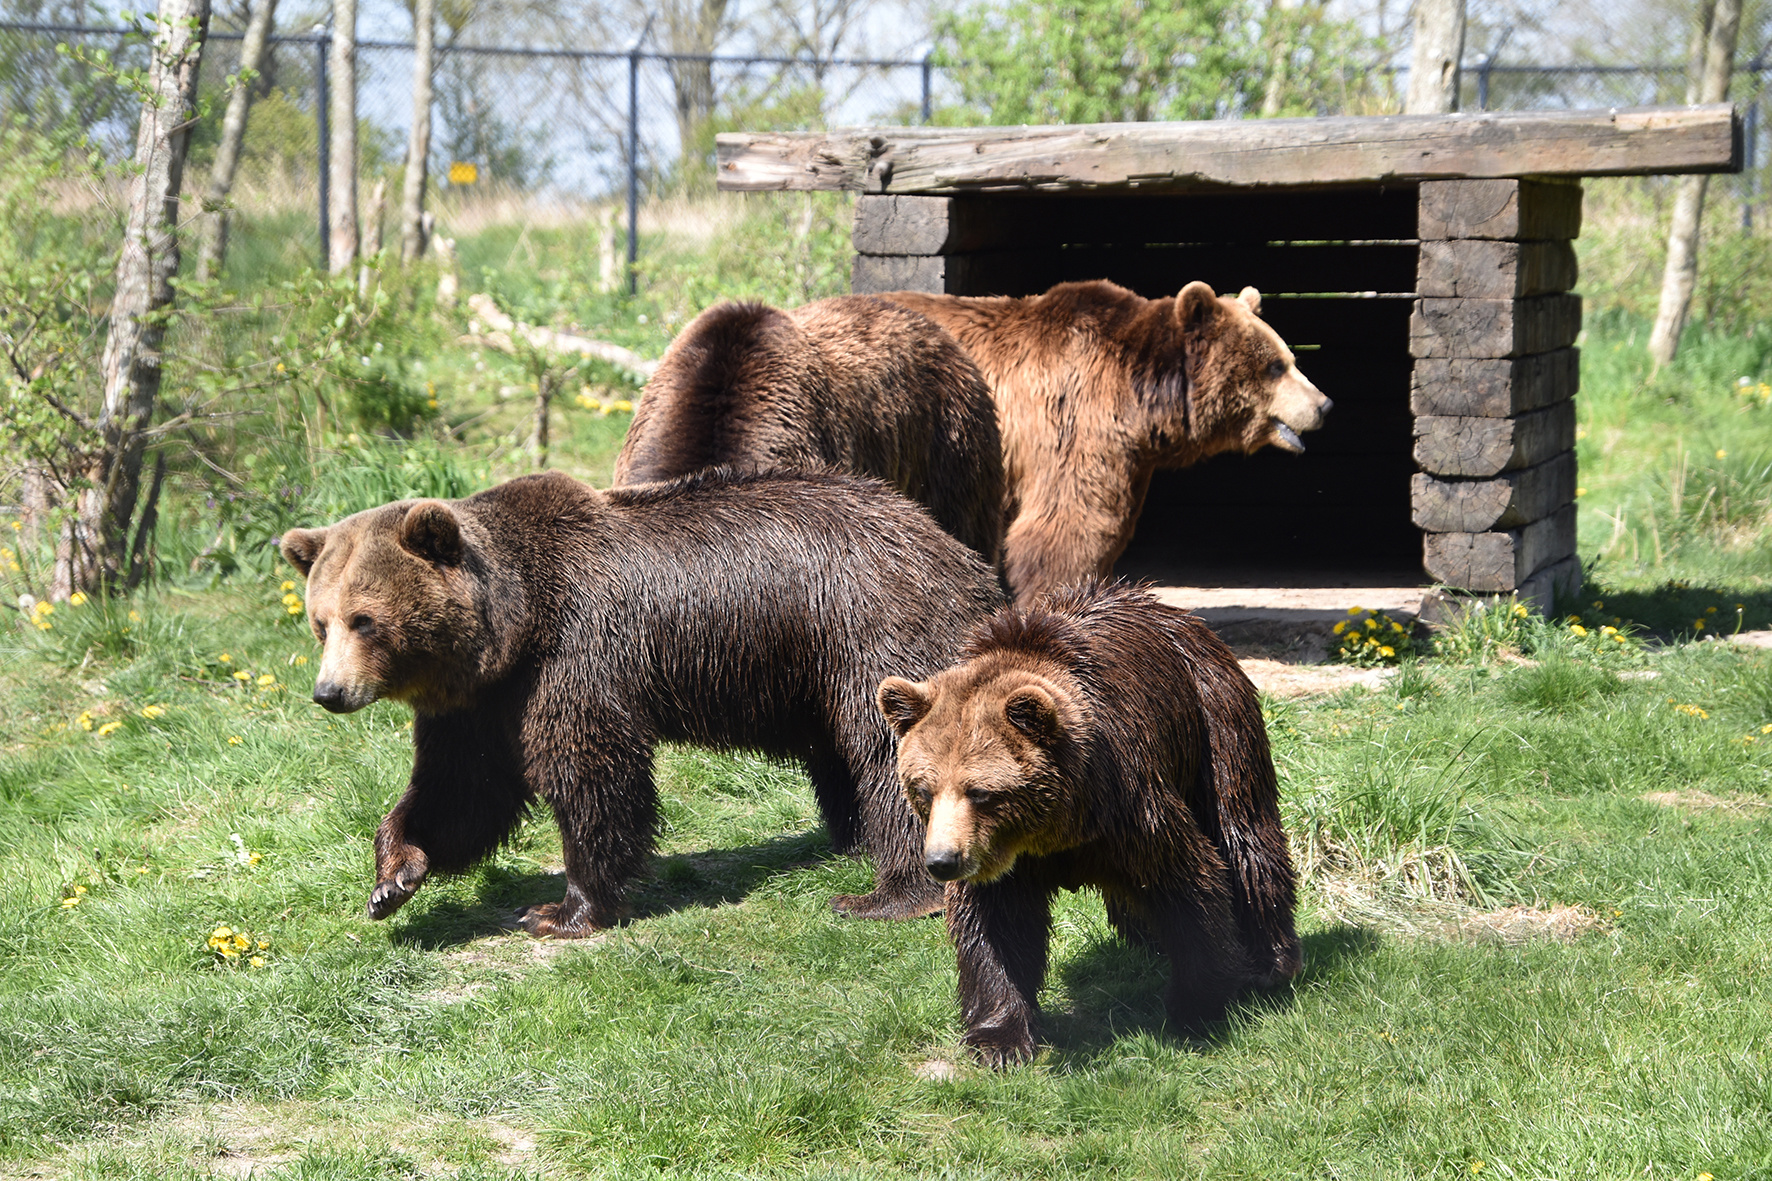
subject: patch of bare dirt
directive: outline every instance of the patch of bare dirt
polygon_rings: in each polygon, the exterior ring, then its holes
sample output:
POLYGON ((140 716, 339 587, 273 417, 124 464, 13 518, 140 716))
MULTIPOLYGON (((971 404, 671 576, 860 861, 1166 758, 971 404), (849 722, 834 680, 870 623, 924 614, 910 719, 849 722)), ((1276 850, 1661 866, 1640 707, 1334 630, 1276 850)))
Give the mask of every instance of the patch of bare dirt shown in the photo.
POLYGON ((1652 792, 1639 797, 1643 802, 1689 811, 1730 811, 1743 813, 1772 808, 1772 801, 1743 796, 1719 797, 1695 789, 1683 791, 1652 792))
POLYGON ((1766 649, 1772 648, 1772 630, 1756 630, 1737 633, 1727 638, 1729 642, 1751 647, 1766 649))
POLYGON ((1276 697, 1295 698, 1340 691, 1352 686, 1360 686, 1370 690, 1379 689, 1394 670, 1334 664, 1300 664, 1265 658, 1242 658, 1238 662, 1257 688, 1276 697))
POLYGON ((1606 920, 1596 912, 1584 907, 1570 906, 1553 906, 1546 908, 1522 905, 1515 905, 1498 910, 1470 915, 1460 920, 1449 934, 1470 942, 1498 942, 1512 946, 1539 940, 1549 940, 1567 943, 1606 925, 1606 920))
POLYGON ((961 1068, 953 1062, 938 1058, 931 1058, 915 1065, 911 1072, 920 1079, 927 1081, 952 1081, 961 1077, 961 1068))
POLYGON ((528 1132, 494 1121, 489 1121, 485 1126, 486 1133, 500 1145, 500 1149, 492 1154, 493 1159, 500 1164, 508 1166, 521 1166, 528 1163, 536 1151, 537 1142, 534 1136, 528 1132))

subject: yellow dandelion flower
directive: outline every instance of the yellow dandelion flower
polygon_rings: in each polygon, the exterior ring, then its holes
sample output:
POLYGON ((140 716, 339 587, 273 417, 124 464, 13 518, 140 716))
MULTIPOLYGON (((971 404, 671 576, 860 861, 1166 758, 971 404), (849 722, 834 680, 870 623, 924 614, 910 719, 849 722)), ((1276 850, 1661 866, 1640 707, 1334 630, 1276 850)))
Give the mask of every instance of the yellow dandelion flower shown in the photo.
POLYGON ((250 967, 257 968, 263 968, 266 963, 265 957, 255 955, 249 959, 250 967))
POLYGON ((144 875, 150 872, 150 868, 144 865, 140 867, 136 871, 138 875, 144 875))
POLYGON ((1707 621, 1703 618, 1696 619, 1693 625, 1695 630, 1702 631, 1706 626, 1707 621))
POLYGON ((39 600, 33 604, 31 611, 32 615, 40 618, 44 618, 52 615, 55 610, 54 604, 46 600, 39 600))
POLYGON ((70 605, 76 607, 84 605, 87 601, 87 597, 83 592, 75 591, 69 597, 68 601, 70 605))
POLYGON ((1760 734, 1772 734, 1772 724, 1762 725, 1760 729, 1760 734))
POLYGON ((1376 630, 1378 627, 1378 621, 1374 618, 1369 617, 1364 622, 1364 626, 1369 630, 1376 630))
POLYGON ((1569 629, 1571 633, 1577 636, 1584 636, 1588 634, 1587 629, 1579 624, 1571 624, 1569 629))
POLYGON ((60 903, 60 906, 65 909, 70 909, 79 905, 81 899, 77 896, 63 898, 60 903))
POLYGON ((261 688, 268 688, 276 683, 276 679, 274 675, 266 673, 260 675, 257 679, 256 684, 261 688))
POLYGON ((156 719, 162 716, 167 712, 167 708, 163 705, 151 704, 142 708, 139 712, 141 717, 151 720, 156 719))
POLYGON ((1405 631, 1404 627, 1398 622, 1392 621, 1390 625, 1392 632, 1401 633, 1405 631))
POLYGON ((1575 494, 1577 498, 1585 497, 1587 490, 1584 486, 1577 488, 1575 494))
POLYGON ((1626 643, 1626 637, 1621 633, 1617 633, 1612 636, 1612 638, 1615 642, 1622 643, 1626 643))
POLYGON ((1718 609, 1715 605, 1706 608, 1706 616, 1717 613, 1718 609))
POLYGON ((22 523, 15 520, 11 524, 12 529, 16 532, 22 531, 22 523))
POLYGON ((1347 626, 1346 621, 1336 622, 1332 630, 1335 635, 1339 635, 1343 634, 1347 626))
POLYGON ((75 895, 85 895, 88 891, 88 886, 76 884, 73 888, 75 895))
POLYGON ((96 730, 96 734, 101 737, 107 736, 121 727, 122 721, 112 721, 99 726, 96 730))
POLYGON ((1363 613, 1364 608, 1357 606, 1348 608, 1346 613, 1350 616, 1357 616, 1363 613))
POLYGON ((132 622, 141 622, 142 618, 140 614, 135 610, 131 609, 128 613, 128 619, 132 622))
POLYGON ((257 948, 262 951, 269 948, 269 941, 266 939, 259 939, 257 942, 257 948))
POLYGON ((1483 1170, 1485 1165, 1482 1160, 1478 1159, 1470 1161, 1469 1172, 1473 1177, 1479 1175, 1483 1170))
POLYGON ((1523 604, 1516 604, 1512 610, 1512 615, 1517 618, 1525 618, 1529 613, 1529 609, 1523 604))
POLYGON ((1602 635, 1610 636, 1616 634, 1618 629, 1610 625, 1604 625, 1600 630, 1602 635))
POLYGON ((80 728, 86 731, 91 731, 94 727, 94 722, 92 713, 88 710, 83 712, 77 717, 76 721, 80 728))
POLYGON ((244 671, 237 671, 232 674, 232 678, 240 682, 248 682, 251 678, 251 674, 244 671))
POLYGON ((220 654, 217 659, 219 663, 231 663, 231 655, 225 652, 220 654))
POLYGON ((289 592, 294 590, 297 584, 292 580, 286 580, 281 583, 280 589, 285 592, 289 592))
POLYGON ((1725 459, 1727 456, 1727 451, 1724 449, 1718 449, 1715 453, 1715 458, 1719 460, 1725 459))
POLYGON ((286 613, 292 616, 301 614, 303 610, 303 604, 299 601, 286 605, 286 613))
POLYGON ((1395 649, 1389 646, 1379 646, 1379 653, 1382 657, 1391 658, 1395 656, 1395 649))
POLYGON ((223 941, 231 938, 233 934, 232 928, 225 925, 219 925, 212 934, 211 939, 212 942, 223 941))
POLYGON ((257 851, 250 851, 246 860, 249 865, 255 866, 261 863, 262 859, 262 854, 257 851))
POLYGON ((232 735, 228 737, 227 742, 229 746, 239 745, 243 743, 243 739, 237 735, 232 735))
POLYGON ((613 411, 624 413, 629 413, 633 411, 633 405, 631 401, 626 399, 617 399, 610 405, 613 411))
POLYGON ((297 655, 294 659, 293 663, 298 666, 304 666, 309 662, 309 658, 305 655, 297 655))

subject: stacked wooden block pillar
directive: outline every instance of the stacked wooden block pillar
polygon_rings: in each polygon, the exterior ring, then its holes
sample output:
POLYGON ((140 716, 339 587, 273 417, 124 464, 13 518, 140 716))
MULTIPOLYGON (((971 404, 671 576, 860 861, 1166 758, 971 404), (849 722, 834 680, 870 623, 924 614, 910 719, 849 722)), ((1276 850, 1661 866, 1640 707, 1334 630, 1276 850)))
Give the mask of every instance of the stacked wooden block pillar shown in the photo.
POLYGON ((1424 566, 1430 579, 1465 592, 1514 594, 1542 610, 1549 610, 1555 596, 1578 589, 1581 573, 1576 551, 1575 395, 1578 383, 1579 296, 1570 293, 1578 274, 1572 241, 1580 229, 1581 189, 1577 183, 1527 180, 1424 181, 1420 186, 1418 300, 1411 325, 1416 474, 1412 490, 1413 520, 1423 531, 1424 566))

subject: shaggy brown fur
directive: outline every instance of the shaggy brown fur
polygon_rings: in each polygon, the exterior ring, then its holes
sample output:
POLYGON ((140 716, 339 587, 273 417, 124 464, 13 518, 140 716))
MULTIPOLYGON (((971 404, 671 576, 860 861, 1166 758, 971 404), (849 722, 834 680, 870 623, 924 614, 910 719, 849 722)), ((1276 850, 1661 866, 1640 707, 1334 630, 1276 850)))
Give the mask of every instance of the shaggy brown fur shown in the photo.
POLYGON ((624 884, 646 863, 658 818, 651 752, 659 739, 753 749, 805 761, 835 847, 865 849, 875 861, 876 891, 833 901, 856 917, 897 918, 934 912, 942 895, 921 866, 922 829, 895 782, 892 733, 872 701, 876 685, 892 671, 928 675, 957 657, 966 633, 1002 603, 994 574, 917 507, 878 483, 833 476, 734 476, 720 473, 602 493, 558 473, 524 477, 463 500, 400 502, 358 514, 326 529, 289 531, 282 552, 307 578, 309 620, 325 649, 313 696, 330 711, 349 712, 385 696, 414 707, 414 764, 409 787, 379 828, 369 917, 385 918, 412 896, 428 873, 464 871, 505 840, 537 797, 551 808, 564 836, 565 901, 528 909, 521 921, 534 934, 581 936, 619 920, 624 884))
POLYGON ((1241 988, 1282 982, 1298 972, 1302 960, 1293 922, 1296 882, 1279 816, 1276 780, 1257 694, 1228 649, 1199 620, 1128 587, 1087 585, 993 617, 969 642, 966 661, 919 685, 894 676, 880 685, 879 706, 901 736, 899 770, 907 797, 926 825, 925 865, 947 885, 947 920, 958 954, 965 1041, 994 1066, 1032 1056, 1037 993, 1045 976, 1051 897, 1060 887, 1101 889, 1111 923, 1127 938, 1157 945, 1172 961, 1167 1010, 1176 1027, 1193 1032, 1217 1017, 1241 988))
POLYGON ((617 485, 672 478, 713 466, 762 469, 836 470, 883 480, 929 508, 940 526, 995 564, 999 559, 1003 528, 1003 470, 994 403, 982 376, 953 339, 925 317, 874 297, 851 296, 826 299, 788 312, 754 303, 724 303, 701 314, 676 337, 643 393, 614 471, 617 485))
POLYGON ((1259 318, 1260 293, 1246 287, 1238 298, 1218 297, 1205 283, 1191 282, 1174 298, 1148 300, 1107 281, 1061 284, 1042 295, 1022 298, 949 296, 897 291, 884 297, 927 316, 954 335, 983 372, 996 400, 1008 490, 1003 572, 1019 603, 1087 576, 1107 577, 1130 539, 1155 469, 1187 466, 1223 451, 1253 452, 1268 444, 1302 452, 1301 432, 1319 428, 1331 404, 1298 370, 1286 343, 1259 318))

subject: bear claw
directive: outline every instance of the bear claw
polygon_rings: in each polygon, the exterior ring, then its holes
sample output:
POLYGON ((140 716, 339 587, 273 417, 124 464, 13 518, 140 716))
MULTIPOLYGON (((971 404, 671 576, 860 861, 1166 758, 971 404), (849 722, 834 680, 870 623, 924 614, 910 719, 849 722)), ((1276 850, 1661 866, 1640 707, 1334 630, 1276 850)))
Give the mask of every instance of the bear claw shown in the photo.
POLYGON ((877 890, 867 895, 841 895, 831 898, 831 905, 837 912, 852 918, 879 920, 901 920, 938 915, 944 910, 944 894, 940 889, 910 892, 877 890))
POLYGON ((367 915, 372 920, 382 920, 391 915, 413 896, 414 891, 406 888, 391 879, 377 883, 372 890, 367 903, 367 915))
POLYGON ((601 924, 585 916, 583 910, 577 918, 562 920, 561 913, 563 908, 561 903, 544 903, 519 909, 515 915, 517 925, 534 936, 557 938, 581 938, 591 936, 616 924, 612 923, 601 924))
POLYGON ((983 1064, 995 1070, 1006 1069, 1030 1060, 1035 1056, 1036 1047, 1031 1032, 1005 1029, 979 1029, 968 1032, 963 1041, 983 1064))

